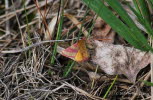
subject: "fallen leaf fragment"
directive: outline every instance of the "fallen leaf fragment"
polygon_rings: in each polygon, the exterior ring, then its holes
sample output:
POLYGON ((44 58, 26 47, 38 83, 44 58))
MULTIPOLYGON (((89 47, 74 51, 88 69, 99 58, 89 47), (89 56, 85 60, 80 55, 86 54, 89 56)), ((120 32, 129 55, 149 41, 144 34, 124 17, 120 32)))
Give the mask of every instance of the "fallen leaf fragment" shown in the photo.
POLYGON ((93 37, 97 40, 99 40, 109 43, 113 43, 114 41, 115 33, 108 24, 103 21, 105 20, 103 20, 99 17, 98 17, 95 22, 94 27, 92 33, 93 37))
POLYGON ((108 24, 107 24, 99 17, 98 17, 95 22, 94 28, 93 31, 94 35, 99 36, 103 36, 104 37, 110 32, 111 28, 108 24))
POLYGON ((145 67, 150 63, 151 57, 149 54, 150 53, 143 52, 137 49, 123 46, 121 45, 115 45, 102 42, 95 40, 94 43, 97 46, 95 50, 95 54, 92 58, 92 60, 94 63, 99 65, 102 70, 106 73, 110 75, 124 74, 131 82, 135 82, 136 81, 136 77, 138 73, 141 69, 145 67))
POLYGON ((54 36, 54 32, 57 21, 57 16, 53 17, 53 18, 49 24, 48 27, 49 30, 47 31, 46 29, 45 36, 45 40, 50 40, 52 36, 53 37, 54 36), (48 33, 48 31, 49 31, 49 32, 48 33))
POLYGON ((85 40, 81 39, 83 40, 80 40, 76 43, 62 51, 61 54, 64 56, 74 60, 75 61, 80 62, 88 60, 89 56, 85 43, 85 40))

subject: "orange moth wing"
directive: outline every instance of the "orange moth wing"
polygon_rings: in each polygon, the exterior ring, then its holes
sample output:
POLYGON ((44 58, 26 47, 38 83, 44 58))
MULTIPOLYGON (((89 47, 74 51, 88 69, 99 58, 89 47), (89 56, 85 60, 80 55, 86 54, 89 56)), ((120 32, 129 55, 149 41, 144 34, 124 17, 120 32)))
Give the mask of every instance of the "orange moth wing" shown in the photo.
POLYGON ((62 55, 74 60, 78 62, 80 62, 88 60, 89 56, 85 43, 85 40, 79 40, 78 42, 69 47, 62 51, 62 55))

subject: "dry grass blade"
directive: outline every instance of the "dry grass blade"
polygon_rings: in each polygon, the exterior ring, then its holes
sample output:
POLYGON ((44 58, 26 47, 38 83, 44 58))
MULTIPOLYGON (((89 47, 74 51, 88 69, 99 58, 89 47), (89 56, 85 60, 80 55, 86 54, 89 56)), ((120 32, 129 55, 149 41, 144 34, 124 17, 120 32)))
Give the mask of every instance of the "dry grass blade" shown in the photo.
MULTIPOLYGON (((8 21, 10 20, 6 21, 6 34, 10 34, 10 21, 8 21)), ((7 0, 5 0, 5 8, 8 9, 9 7, 9 1, 7 0)), ((8 11, 6 9, 6 14, 8 14, 8 11)))
POLYGON ((81 93, 81 95, 83 95, 87 96, 92 99, 95 100, 105 100, 105 99, 98 97, 88 93, 85 91, 81 89, 70 84, 66 82, 64 83, 69 87, 70 87, 79 93, 81 93))
MULTIPOLYGON (((70 41, 74 39, 67 39, 65 40, 54 40, 42 41, 38 43, 33 44, 27 47, 20 49, 10 50, 6 51, 8 50, 4 51, 0 51, 0 53, 6 54, 13 53, 18 53, 26 51, 34 47, 36 47, 46 43, 55 42, 57 42, 70 41)), ((62 50, 59 46, 59 50, 56 51, 60 52, 62 50)))
MULTIPOLYGON (((137 91, 131 98, 131 100, 135 100, 135 99, 139 94, 138 93, 138 89, 137 91)), ((151 75, 151 71, 149 72, 148 72, 147 76, 143 79, 146 81, 147 81, 151 75)), ((142 88, 144 85, 143 81, 140 85, 142 88)))
MULTIPOLYGON (((16 14, 17 13, 24 11, 26 8, 26 10, 31 9, 37 6, 35 4, 31 4, 33 5, 28 6, 24 9, 25 8, 22 8, 18 10, 16 10, 16 14)), ((14 12, 10 12, 7 14, 2 15, 1 14, 0 19, 2 19, 8 16, 13 15, 15 16, 15 12, 13 11, 14 12)), ((46 5, 46 3, 47 2, 44 1, 40 2, 40 6, 38 7, 42 7, 46 5)), ((47 0, 48 2, 49 3, 50 3, 54 0, 47 0)))
MULTIPOLYGON (((81 29, 81 22, 78 21, 73 15, 69 14, 63 14, 68 18, 80 29, 81 29)), ((81 31, 83 32, 83 33, 86 38, 88 36, 88 32, 86 31, 84 27, 83 26, 81 31)))

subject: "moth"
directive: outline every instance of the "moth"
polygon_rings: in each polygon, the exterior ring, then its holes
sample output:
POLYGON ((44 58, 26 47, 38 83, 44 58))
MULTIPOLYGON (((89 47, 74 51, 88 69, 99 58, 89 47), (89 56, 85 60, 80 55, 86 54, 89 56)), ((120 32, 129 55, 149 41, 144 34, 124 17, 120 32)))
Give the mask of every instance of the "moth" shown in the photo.
POLYGON ((88 51, 86 47, 85 40, 83 39, 81 40, 80 40, 71 46, 63 50, 61 54, 64 56, 69 58, 73 60, 78 62, 82 62, 88 60, 89 56, 89 55, 88 51))

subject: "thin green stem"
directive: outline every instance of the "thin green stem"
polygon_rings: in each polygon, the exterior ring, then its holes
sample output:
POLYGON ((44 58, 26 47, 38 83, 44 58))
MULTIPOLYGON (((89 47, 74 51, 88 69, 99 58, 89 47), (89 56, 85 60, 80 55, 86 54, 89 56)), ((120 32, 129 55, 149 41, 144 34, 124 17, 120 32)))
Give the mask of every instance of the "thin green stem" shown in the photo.
POLYGON ((63 77, 67 77, 75 63, 75 61, 69 61, 67 66, 66 67, 64 71, 63 77))
MULTIPOLYGON (((61 0, 61 10, 62 8, 60 16, 60 21, 58 27, 57 35, 56 36, 56 40, 59 40, 61 36, 63 23, 64 17, 64 7, 63 9, 64 4, 63 0, 61 0)), ((53 65, 55 61, 55 56, 57 52, 57 48, 58 42, 55 42, 53 50, 53 53, 51 59, 51 64, 53 65)))
POLYGON ((115 83, 117 79, 118 75, 116 75, 116 76, 108 89, 105 94, 103 98, 105 99, 107 96, 109 92, 115 83))

